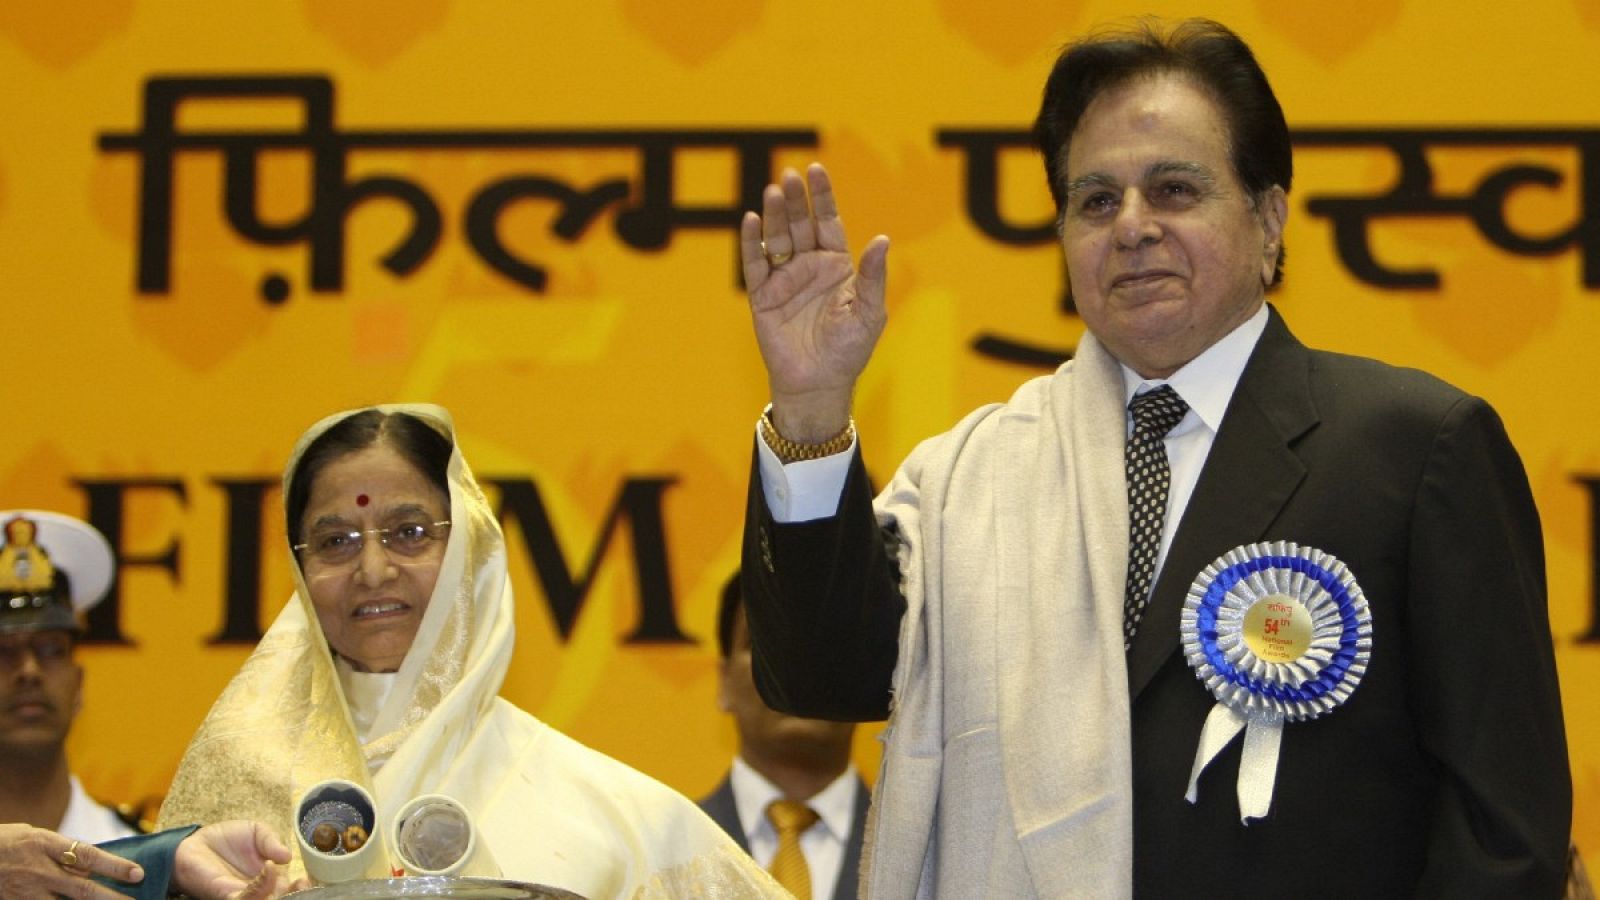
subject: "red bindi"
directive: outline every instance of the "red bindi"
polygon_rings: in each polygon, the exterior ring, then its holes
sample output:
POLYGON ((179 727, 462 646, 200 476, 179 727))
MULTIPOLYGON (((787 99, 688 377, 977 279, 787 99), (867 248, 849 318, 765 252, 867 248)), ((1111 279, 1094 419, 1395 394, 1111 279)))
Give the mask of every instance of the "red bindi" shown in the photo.
POLYGON ((369 497, 365 494, 359 494, 356 499, 358 506, 364 507, 369 504, 369 497))

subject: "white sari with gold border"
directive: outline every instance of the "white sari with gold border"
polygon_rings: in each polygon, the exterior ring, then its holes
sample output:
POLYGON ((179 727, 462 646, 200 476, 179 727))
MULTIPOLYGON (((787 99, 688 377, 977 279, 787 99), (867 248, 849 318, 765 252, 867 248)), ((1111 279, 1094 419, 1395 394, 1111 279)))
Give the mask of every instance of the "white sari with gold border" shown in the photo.
MULTIPOLYGON (((435 588, 415 641, 376 710, 362 710, 371 740, 360 743, 348 701, 297 566, 295 594, 215 704, 185 753, 160 815, 162 825, 250 818, 270 824, 293 845, 293 805, 307 787, 338 777, 364 785, 374 795, 383 827, 403 803, 423 793, 446 793, 467 806, 504 878, 559 887, 590 897, 647 896, 787 896, 687 798, 621 763, 579 744, 497 696, 512 654, 514 606, 501 530, 457 447, 448 464, 451 530, 435 588)), ((449 436, 453 434, 449 413, 434 405, 380 406, 379 410, 414 414, 449 436)), ((311 441, 348 415, 347 411, 321 420, 300 438, 286 470, 285 486, 311 441)), ((389 877, 390 860, 380 853, 366 876, 389 877)), ((304 873, 297 850, 292 874, 304 873)))

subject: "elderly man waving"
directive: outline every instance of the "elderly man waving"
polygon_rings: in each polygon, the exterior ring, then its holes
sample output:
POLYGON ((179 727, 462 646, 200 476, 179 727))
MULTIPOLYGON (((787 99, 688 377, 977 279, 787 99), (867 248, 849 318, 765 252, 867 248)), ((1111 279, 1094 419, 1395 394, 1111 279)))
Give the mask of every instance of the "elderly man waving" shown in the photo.
POLYGON ((864 890, 874 896, 1557 896, 1562 882, 1571 811, 1564 733, 1547 615, 1541 532, 1525 474, 1497 415, 1482 401, 1422 373, 1304 347, 1264 297, 1280 277, 1292 160, 1286 119, 1249 47, 1220 24, 1192 21, 1097 35, 1066 48, 1049 77, 1037 125, 1075 304, 1088 329, 1074 360, 917 447, 876 500, 869 493, 851 416, 851 393, 883 327, 888 238, 874 238, 853 267, 829 178, 820 166, 786 174, 742 224, 743 265, 772 400, 759 423, 743 560, 756 681, 773 707, 804 716, 891 720, 864 861, 864 890))

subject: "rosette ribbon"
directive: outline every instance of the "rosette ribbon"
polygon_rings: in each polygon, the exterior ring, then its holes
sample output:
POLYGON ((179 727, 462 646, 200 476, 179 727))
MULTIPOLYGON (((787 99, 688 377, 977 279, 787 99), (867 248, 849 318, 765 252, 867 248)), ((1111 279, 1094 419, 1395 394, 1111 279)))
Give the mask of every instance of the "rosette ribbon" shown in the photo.
POLYGON ((1238 546, 1207 566, 1192 583, 1180 619, 1181 642, 1189 666, 1218 700, 1203 725, 1185 797, 1197 803, 1197 783, 1206 766, 1243 730, 1244 738, 1237 788, 1242 823, 1265 817, 1270 811, 1284 723, 1313 719, 1333 711, 1348 699, 1364 675, 1370 656, 1373 624, 1365 597, 1348 567, 1330 554, 1287 541, 1238 546))

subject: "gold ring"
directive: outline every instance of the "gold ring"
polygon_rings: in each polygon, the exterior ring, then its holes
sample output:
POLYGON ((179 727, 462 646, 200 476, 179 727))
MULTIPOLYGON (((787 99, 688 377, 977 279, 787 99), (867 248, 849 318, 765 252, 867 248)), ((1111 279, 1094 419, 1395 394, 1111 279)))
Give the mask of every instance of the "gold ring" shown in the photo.
POLYGON ((793 251, 775 254, 768 251, 766 241, 761 241, 761 249, 770 266, 774 268, 781 266, 793 258, 793 251))
POLYGON ((79 867, 80 863, 79 857, 76 853, 76 848, 80 845, 80 841, 74 840, 68 849, 64 850, 60 855, 59 860, 60 864, 65 868, 71 869, 79 867))

